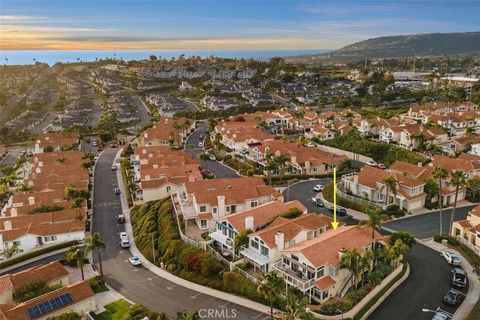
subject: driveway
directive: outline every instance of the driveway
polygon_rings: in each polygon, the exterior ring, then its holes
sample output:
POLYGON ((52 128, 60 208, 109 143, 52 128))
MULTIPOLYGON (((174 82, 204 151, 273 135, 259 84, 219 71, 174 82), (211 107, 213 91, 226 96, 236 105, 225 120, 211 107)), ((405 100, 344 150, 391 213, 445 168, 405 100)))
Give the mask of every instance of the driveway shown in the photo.
POLYGON ((456 310, 443 304, 443 296, 452 288, 451 283, 451 270, 445 259, 437 252, 421 244, 416 244, 407 256, 407 259, 410 265, 410 275, 397 289, 393 291, 387 299, 369 316, 368 320, 431 320, 434 314, 422 312, 422 308, 433 310, 439 307, 452 313, 456 310))
POLYGON ((221 300, 189 289, 175 284, 162 278, 142 267, 134 267, 129 264, 128 259, 131 255, 130 251, 119 246, 118 232, 124 231, 124 226, 116 223, 116 217, 121 211, 119 199, 113 193, 113 189, 118 186, 115 172, 111 168, 117 149, 106 149, 99 158, 95 170, 94 182, 93 231, 100 233, 107 246, 103 254, 103 268, 106 280, 110 286, 130 300, 139 303, 156 312, 165 312, 169 318, 176 318, 176 312, 187 309, 191 312, 206 308, 219 309, 236 309, 237 319, 262 319, 266 316, 259 312, 237 305, 230 301, 221 300))
MULTIPOLYGON (((440 224, 439 211, 435 211, 430 213, 410 217, 390 222, 384 224, 384 227, 397 231, 407 231, 415 235, 419 239, 423 239, 432 238, 435 234, 439 232, 440 224)), ((443 224, 442 229, 444 232, 448 232, 450 221, 450 216, 452 209, 450 208, 442 210, 442 220, 443 224)), ((468 213, 475 205, 467 207, 457 208, 455 215, 455 220, 459 220, 466 219, 468 213)))
MULTIPOLYGON (((288 187, 282 192, 284 197, 285 201, 295 200, 299 200, 308 210, 308 212, 312 212, 321 213, 325 215, 329 216, 333 218, 333 214, 329 210, 325 208, 321 208, 316 206, 311 202, 311 198, 317 196, 317 192, 313 191, 313 189, 316 184, 320 184, 325 185, 331 182, 331 179, 317 179, 315 180, 309 180, 300 182, 292 185, 288 187)), ((345 223, 349 225, 358 224, 358 222, 349 216, 345 217, 341 217, 337 216, 337 219, 341 220, 345 223)))

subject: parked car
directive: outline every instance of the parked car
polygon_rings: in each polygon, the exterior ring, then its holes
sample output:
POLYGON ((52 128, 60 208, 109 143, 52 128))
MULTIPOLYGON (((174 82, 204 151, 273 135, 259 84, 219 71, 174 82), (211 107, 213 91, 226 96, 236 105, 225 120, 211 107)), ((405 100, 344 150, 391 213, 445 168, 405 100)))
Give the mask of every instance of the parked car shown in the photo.
MULTIPOLYGON (((347 212, 345 208, 338 206, 336 208, 336 214, 339 216, 346 216, 347 214, 347 212)), ((332 214, 334 211, 333 207, 332 207, 330 208, 329 209, 332 214)))
POLYGON ((452 283, 454 286, 461 287, 466 287, 467 283, 467 280, 466 273, 463 269, 459 268, 453 268, 452 271, 452 283))
POLYGON ((202 176, 207 179, 211 179, 215 178, 215 176, 209 169, 205 168, 206 169, 202 169, 201 172, 202 176))
POLYGON ((377 165, 378 165, 376 161, 373 160, 369 160, 366 164, 369 166, 373 167, 377 167, 377 165))
POLYGON ((120 195, 121 192, 119 188, 115 188, 114 190, 114 194, 119 195, 120 195))
POLYGON ((217 160, 216 159, 215 155, 211 154, 210 156, 209 154, 209 159, 213 161, 217 160))
MULTIPOLYGON (((452 314, 446 311, 441 309, 438 307, 435 311, 435 313, 432 319, 433 320, 449 320, 452 318, 452 314)), ((431 311, 427 309, 425 309, 428 311, 431 311)))
POLYGON ((139 258, 140 257, 134 256, 129 258, 129 262, 134 266, 140 266, 142 263, 139 258))
POLYGON ((450 289, 446 294, 443 299, 444 303, 450 306, 455 306, 460 302, 464 295, 464 294, 454 289, 450 289))
POLYGON ((319 184, 318 184, 314 186, 313 190, 317 192, 323 191, 324 187, 323 185, 319 184))
POLYGON ((121 224, 124 223, 125 223, 125 216, 123 215, 118 215, 117 218, 117 222, 121 224))
POLYGON ((202 133, 201 135, 200 133, 199 140, 203 140, 204 139, 204 135, 202 133))
POLYGON ((203 145, 203 141, 201 141, 198 143, 198 147, 201 148, 203 148, 204 144, 203 145))
POLYGON ((312 199, 311 197, 311 202, 316 206, 320 207, 324 207, 324 204, 321 199, 314 197, 312 199))
POLYGON ((117 168, 116 164, 113 164, 111 168, 112 170, 116 170, 117 168))
POLYGON ((377 168, 384 170, 386 169, 386 166, 384 164, 380 163, 378 163, 377 166, 377 168))
POLYGON ((130 247, 130 244, 128 234, 126 232, 122 232, 118 235, 120 236, 120 244, 122 248, 126 248, 130 247))
POLYGON ((307 143, 303 146, 310 147, 316 147, 316 144, 312 142, 309 142, 307 143))
POLYGON ((442 251, 442 255, 450 265, 456 266, 460 266, 461 264, 461 262, 458 256, 454 253, 446 251, 442 251))

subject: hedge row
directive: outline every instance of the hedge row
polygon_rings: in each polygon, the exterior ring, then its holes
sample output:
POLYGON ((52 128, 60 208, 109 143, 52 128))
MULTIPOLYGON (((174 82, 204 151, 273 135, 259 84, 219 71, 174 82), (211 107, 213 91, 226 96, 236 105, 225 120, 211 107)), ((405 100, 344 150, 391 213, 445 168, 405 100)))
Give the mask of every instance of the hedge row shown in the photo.
POLYGON ((62 243, 43 248, 20 255, 4 261, 0 262, 0 270, 7 267, 11 266, 24 261, 41 255, 47 253, 58 250, 64 248, 76 245, 78 244, 78 241, 70 241, 68 242, 62 243))

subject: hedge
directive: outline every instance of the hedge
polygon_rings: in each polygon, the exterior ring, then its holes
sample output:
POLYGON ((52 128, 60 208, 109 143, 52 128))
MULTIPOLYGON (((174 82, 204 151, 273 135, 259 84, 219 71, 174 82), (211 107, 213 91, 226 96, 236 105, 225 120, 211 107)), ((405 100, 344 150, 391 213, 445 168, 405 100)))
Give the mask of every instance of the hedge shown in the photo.
POLYGON ((353 319, 356 320, 360 320, 365 314, 387 291, 405 275, 407 268, 407 263, 404 263, 403 266, 402 271, 393 279, 381 290, 366 304, 360 309, 354 317, 353 319))
POLYGON ((71 241, 54 245, 36 250, 34 251, 28 252, 19 256, 14 257, 10 259, 0 262, 0 269, 2 269, 10 266, 41 255, 47 253, 78 244, 78 241, 74 240, 75 241, 71 241))

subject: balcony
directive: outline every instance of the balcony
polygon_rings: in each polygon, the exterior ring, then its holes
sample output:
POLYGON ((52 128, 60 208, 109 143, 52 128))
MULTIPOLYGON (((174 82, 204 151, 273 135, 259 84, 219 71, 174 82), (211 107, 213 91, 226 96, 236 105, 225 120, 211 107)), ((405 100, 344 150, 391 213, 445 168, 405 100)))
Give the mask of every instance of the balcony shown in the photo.
POLYGON ((210 238, 224 245, 230 250, 232 250, 233 241, 221 232, 217 230, 213 232, 212 232, 209 234, 210 238))
POLYGON ((241 254, 242 255, 256 263, 260 266, 262 266, 268 263, 269 261, 268 256, 265 256, 261 254, 257 251, 249 247, 245 248, 242 248, 244 249, 240 252, 241 254))
POLYGON ((287 283, 294 286, 300 290, 304 293, 310 289, 314 286, 314 279, 307 279, 303 272, 299 271, 295 271, 290 268, 290 266, 285 264, 281 261, 279 261, 272 266, 274 270, 278 271, 279 273, 284 279, 287 283))
POLYGON ((173 198, 178 209, 178 206, 185 220, 194 219, 198 216, 197 215, 195 208, 192 204, 189 203, 187 199, 182 199, 179 195, 178 193, 173 195, 173 198))

